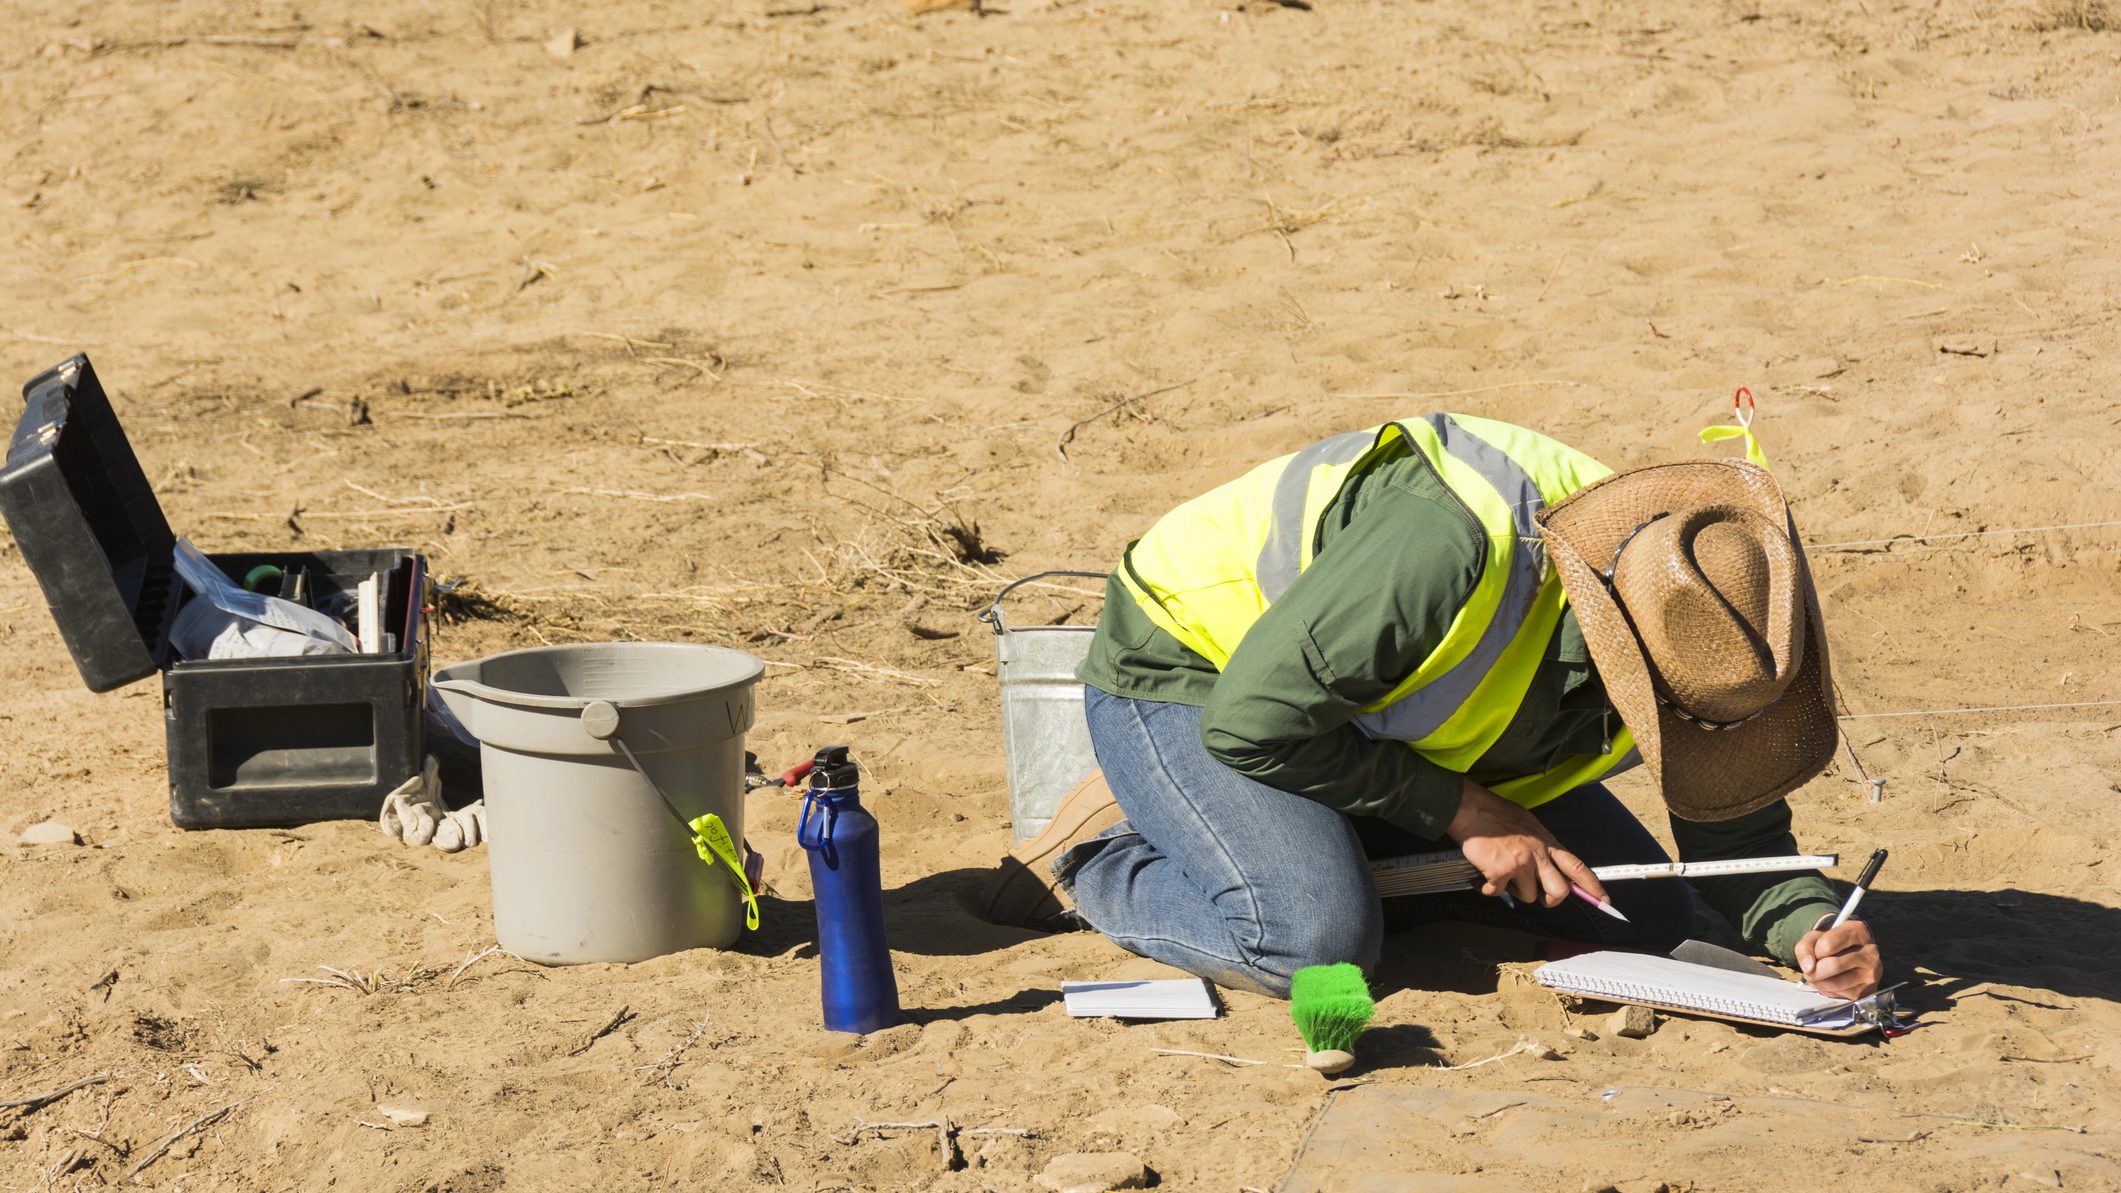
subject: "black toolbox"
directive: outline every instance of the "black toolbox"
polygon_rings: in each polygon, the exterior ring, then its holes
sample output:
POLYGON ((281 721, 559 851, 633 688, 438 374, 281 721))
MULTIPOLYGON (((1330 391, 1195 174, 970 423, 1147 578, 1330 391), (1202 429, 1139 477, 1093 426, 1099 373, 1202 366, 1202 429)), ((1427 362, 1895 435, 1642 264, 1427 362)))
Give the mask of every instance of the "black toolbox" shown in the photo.
POLYGON ((422 761, 422 710, 429 664, 425 616, 428 594, 425 561, 403 549, 209 555, 211 561, 238 583, 258 564, 308 568, 322 594, 348 592, 371 575, 382 576, 383 653, 216 660, 175 659, 169 635, 181 606, 193 596, 173 570, 174 534, 86 356, 77 355, 24 385, 25 409, 0 470, 0 508, 89 689, 103 693, 162 671, 171 819, 184 829, 280 826, 328 819, 376 817, 386 794, 416 772, 422 761))

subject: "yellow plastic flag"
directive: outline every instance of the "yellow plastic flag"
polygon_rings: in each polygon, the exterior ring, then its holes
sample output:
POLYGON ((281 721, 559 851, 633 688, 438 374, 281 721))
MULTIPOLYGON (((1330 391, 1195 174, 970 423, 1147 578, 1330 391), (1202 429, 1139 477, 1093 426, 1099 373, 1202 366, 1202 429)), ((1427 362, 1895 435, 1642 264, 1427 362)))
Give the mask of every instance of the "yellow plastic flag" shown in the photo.
POLYGON ((1751 427, 1755 409, 1754 399, 1748 388, 1740 387, 1734 394, 1735 425, 1717 425, 1706 428, 1699 432, 1699 439, 1706 444, 1737 438, 1744 439, 1746 460, 1764 469, 1770 469, 1771 465, 1751 427))
POLYGON ((746 904, 746 928, 755 931, 759 926, 760 918, 757 898, 749 882, 730 836, 718 815, 710 813, 690 821, 696 850, 701 858, 711 866, 718 860, 726 867, 743 896, 746 904))

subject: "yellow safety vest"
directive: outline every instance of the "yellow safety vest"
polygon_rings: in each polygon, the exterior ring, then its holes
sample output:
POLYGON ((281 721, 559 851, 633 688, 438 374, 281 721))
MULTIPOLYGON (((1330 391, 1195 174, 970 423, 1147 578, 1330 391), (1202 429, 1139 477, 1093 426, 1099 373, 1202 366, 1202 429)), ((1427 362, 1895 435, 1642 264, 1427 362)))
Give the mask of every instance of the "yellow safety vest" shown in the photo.
MULTIPOLYGON (((1534 432, 1502 422, 1463 415, 1434 414, 1337 435, 1266 464, 1175 509, 1130 547, 1121 569, 1122 582, 1152 621, 1222 670, 1260 614, 1311 564, 1323 517, 1350 478, 1379 461, 1393 444, 1405 442, 1487 531, 1484 571, 1435 650, 1382 699, 1365 708, 1354 724, 1374 740, 1399 740, 1446 769, 1465 774, 1498 739, 1514 718, 1567 604, 1533 519, 1540 509, 1611 473, 1593 458, 1534 432)), ((1528 809, 1640 761, 1625 727, 1603 753, 1569 757, 1547 771, 1494 784, 1493 791, 1528 809)))

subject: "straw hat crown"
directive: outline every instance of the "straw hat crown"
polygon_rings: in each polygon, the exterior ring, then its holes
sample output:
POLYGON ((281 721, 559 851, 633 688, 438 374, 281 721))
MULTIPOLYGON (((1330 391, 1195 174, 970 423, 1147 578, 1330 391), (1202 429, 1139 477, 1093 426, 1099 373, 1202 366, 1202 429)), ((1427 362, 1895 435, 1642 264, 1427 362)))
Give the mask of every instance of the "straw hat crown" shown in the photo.
POLYGON ((1784 531, 1754 509, 1718 504, 1655 520, 1625 545, 1611 564, 1613 591, 1635 623, 1659 696, 1701 719, 1718 723, 1743 721, 1781 697, 1801 662, 1805 629, 1795 551, 1784 531))
POLYGON ((1837 743, 1825 638, 1809 572, 1779 487, 1765 470, 1741 461, 1706 461, 1648 467, 1613 475, 1540 512, 1539 526, 1609 697, 1675 815, 1700 822, 1734 818, 1771 803, 1824 769, 1837 743))

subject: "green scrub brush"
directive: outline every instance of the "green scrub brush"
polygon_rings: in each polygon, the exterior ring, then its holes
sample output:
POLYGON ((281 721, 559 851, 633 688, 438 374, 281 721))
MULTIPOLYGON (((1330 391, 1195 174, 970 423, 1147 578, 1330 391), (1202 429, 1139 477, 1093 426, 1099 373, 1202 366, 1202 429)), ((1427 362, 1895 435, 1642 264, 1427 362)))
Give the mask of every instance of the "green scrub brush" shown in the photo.
POLYGON ((1374 1016, 1374 1003, 1360 968, 1350 963, 1304 967, 1292 976, 1290 1013, 1307 1047, 1306 1065, 1323 1074, 1334 1075, 1350 1067, 1354 1061, 1352 1046, 1374 1016))

